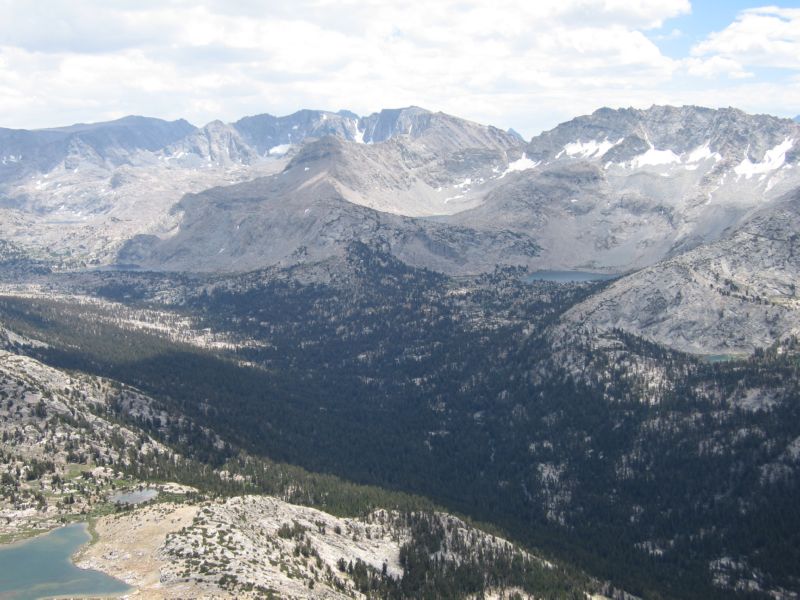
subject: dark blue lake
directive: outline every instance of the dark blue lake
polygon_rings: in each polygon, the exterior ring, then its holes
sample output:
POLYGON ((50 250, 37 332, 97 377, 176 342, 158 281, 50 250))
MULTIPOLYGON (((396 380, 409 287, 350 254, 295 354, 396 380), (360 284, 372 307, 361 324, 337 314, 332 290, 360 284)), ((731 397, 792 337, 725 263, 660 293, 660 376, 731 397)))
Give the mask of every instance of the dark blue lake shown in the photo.
POLYGON ((32 600, 57 596, 117 596, 131 591, 130 587, 118 580, 98 571, 79 569, 71 562, 71 556, 84 544, 91 539, 85 524, 74 524, 28 540, 0 547, 0 600, 32 600))

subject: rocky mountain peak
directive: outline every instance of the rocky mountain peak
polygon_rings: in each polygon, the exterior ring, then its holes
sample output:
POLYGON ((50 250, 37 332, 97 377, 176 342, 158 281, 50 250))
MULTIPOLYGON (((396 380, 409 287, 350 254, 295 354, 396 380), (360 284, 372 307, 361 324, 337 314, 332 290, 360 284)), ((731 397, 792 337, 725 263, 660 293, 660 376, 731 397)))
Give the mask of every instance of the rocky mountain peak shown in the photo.
POLYGON ((310 165, 323 166, 328 166, 343 156, 343 142, 341 138, 329 135, 303 145, 292 158, 286 168, 287 171, 295 168, 302 167, 304 168, 310 165))
POLYGON ((407 108, 384 109, 367 117, 362 118, 359 125, 364 132, 363 141, 375 143, 385 141, 398 135, 418 136, 430 126, 432 112, 416 106, 406 107, 407 108))
POLYGON ((763 165, 755 170, 760 172, 780 167, 786 160, 784 156, 791 151, 800 140, 800 127, 790 120, 766 115, 750 115, 734 108, 713 109, 694 106, 653 106, 648 109, 625 108, 621 109, 602 108, 589 115, 578 117, 532 139, 526 149, 527 157, 538 162, 569 157, 619 163, 633 161, 634 165, 674 162, 695 162, 710 157, 730 161, 732 165, 741 165, 742 174, 753 165, 763 165))
POLYGON ((235 128, 216 119, 163 151, 165 156, 169 160, 177 160, 183 163, 192 163, 203 162, 216 165, 249 164, 258 159, 258 154, 243 138, 235 128))
POLYGON ((358 125, 359 117, 348 111, 340 111, 336 113, 326 111, 305 109, 283 117, 277 117, 267 114, 244 117, 232 125, 249 144, 253 146, 260 155, 283 153, 290 145, 302 143, 306 138, 318 138, 330 135, 353 141, 359 138, 358 125))
POLYGON ((363 132, 363 141, 370 143, 377 143, 402 136, 420 140, 439 150, 456 147, 465 148, 489 148, 505 150, 522 146, 524 142, 518 134, 507 132, 491 126, 486 126, 440 112, 433 112, 420 107, 413 106, 399 109, 386 109, 361 119, 358 126, 363 132))

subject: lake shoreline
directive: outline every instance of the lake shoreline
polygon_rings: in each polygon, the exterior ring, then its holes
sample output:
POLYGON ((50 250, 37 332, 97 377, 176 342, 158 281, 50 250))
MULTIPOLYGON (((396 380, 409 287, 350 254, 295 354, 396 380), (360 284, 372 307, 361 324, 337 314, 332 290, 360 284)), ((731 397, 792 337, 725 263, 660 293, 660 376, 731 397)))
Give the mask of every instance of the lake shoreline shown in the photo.
POLYGON ((81 567, 74 560, 92 540, 88 523, 79 522, 60 526, 39 535, 0 546, 0 560, 9 568, 0 574, 0 596, 14 600, 51 599, 80 597, 87 598, 118 598, 134 591, 131 586, 101 570, 81 567), (47 594, 50 590, 56 594, 47 594))

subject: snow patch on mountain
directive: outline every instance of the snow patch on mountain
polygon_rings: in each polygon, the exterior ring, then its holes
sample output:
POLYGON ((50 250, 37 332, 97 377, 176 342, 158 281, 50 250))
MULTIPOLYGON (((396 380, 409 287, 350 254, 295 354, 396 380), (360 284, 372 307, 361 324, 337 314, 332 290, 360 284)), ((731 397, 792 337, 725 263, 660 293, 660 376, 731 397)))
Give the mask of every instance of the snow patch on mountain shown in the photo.
POLYGON ((707 141, 704 145, 699 146, 688 155, 686 162, 690 164, 698 163, 708 159, 712 159, 716 162, 722 159, 721 155, 716 152, 712 152, 707 141))
POLYGON ((362 144, 366 143, 364 138, 365 134, 365 129, 359 126, 357 126, 355 131, 354 140, 357 143, 362 144))
POLYGON ((794 146, 794 140, 787 138, 781 143, 766 152, 762 161, 754 163, 747 157, 734 169, 735 173, 748 179, 754 175, 764 174, 779 169, 785 164, 787 152, 794 146))
POLYGON ((286 154, 291 148, 293 144, 281 144, 268 149, 268 155, 273 156, 281 156, 286 154))
POLYGON ((528 170, 533 169, 539 165, 541 161, 534 161, 529 159, 524 152, 521 158, 509 163, 506 169, 499 177, 501 179, 507 175, 508 173, 528 170))
POLYGON ((658 150, 651 146, 646 152, 634 158, 629 164, 634 168, 640 168, 646 166, 657 166, 680 163, 681 159, 671 150, 658 150))
POLYGON ((609 150, 621 142, 622 138, 613 143, 606 138, 599 142, 594 140, 590 140, 586 142, 578 141, 566 144, 561 152, 555 157, 558 158, 564 154, 568 156, 586 158, 597 157, 601 157, 609 150))

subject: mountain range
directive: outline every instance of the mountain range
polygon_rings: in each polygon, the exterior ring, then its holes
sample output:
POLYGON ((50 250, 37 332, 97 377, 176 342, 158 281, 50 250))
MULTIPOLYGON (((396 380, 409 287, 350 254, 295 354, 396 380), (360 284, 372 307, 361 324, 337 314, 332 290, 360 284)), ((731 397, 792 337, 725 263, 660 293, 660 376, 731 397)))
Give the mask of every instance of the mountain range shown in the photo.
POLYGON ((720 300, 712 285, 676 299, 661 295, 646 277, 657 270, 662 287, 688 289, 685 272, 697 273, 696 280, 728 280, 769 302, 764 319, 796 320, 787 286, 775 287, 773 279, 789 281, 796 275, 789 260, 778 274, 765 271, 752 252, 734 264, 712 260, 743 235, 772 235, 758 230, 772 222, 772 207, 785 216, 790 195, 800 184, 800 126, 790 120, 726 109, 656 106, 649 109, 605 109, 568 121, 525 142, 517 134, 416 107, 385 110, 363 118, 352 113, 303 110, 285 117, 258 115, 227 124, 216 121, 198 129, 186 122, 130 117, 111 122, 34 131, 1 130, 0 210, 4 241, 38 259, 56 261, 69 270, 83 266, 176 271, 244 272, 272 265, 291 265, 341 255, 353 239, 385 249, 408 264, 459 276, 487 272, 500 265, 539 270, 582 270, 629 276, 605 295, 613 307, 583 311, 597 326, 619 325, 680 350, 745 352, 776 339, 784 327, 740 335, 737 306, 730 310, 730 326, 703 333, 733 299, 720 300), (636 323, 610 315, 615 310, 626 311, 636 296, 636 323), (625 288, 625 300, 610 295, 625 288), (692 260, 692 270, 676 266, 692 260), (661 311, 664 302, 676 310, 661 311))
POLYGON ((800 360, 800 122, 728 108, 654 106, 648 109, 597 109, 526 140, 514 132, 413 106, 371 114, 303 110, 281 118, 266 114, 202 126, 140 117, 42 130, 0 130, 0 514, 0 536, 16 535, 88 514, 97 519, 100 542, 82 559, 158 596, 428 597, 797 598, 800 593, 800 511, 800 360), (159 504, 130 511, 109 501, 117 487, 158 486, 159 504))

